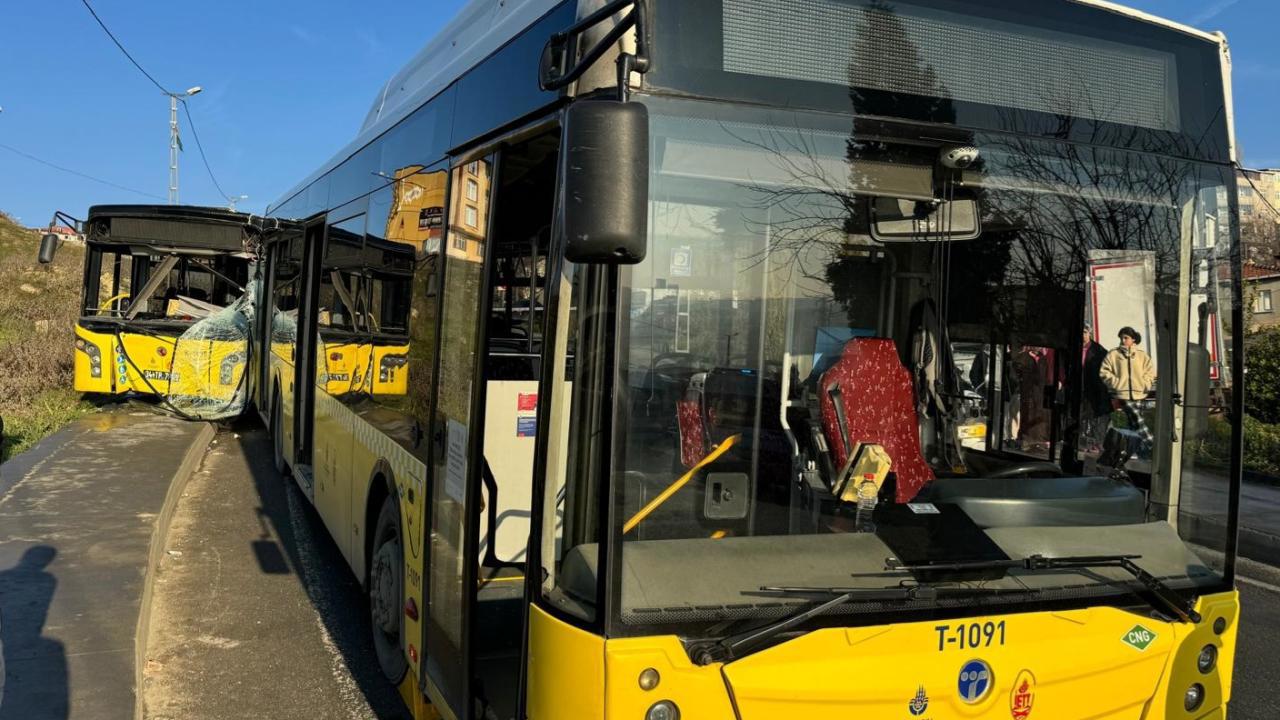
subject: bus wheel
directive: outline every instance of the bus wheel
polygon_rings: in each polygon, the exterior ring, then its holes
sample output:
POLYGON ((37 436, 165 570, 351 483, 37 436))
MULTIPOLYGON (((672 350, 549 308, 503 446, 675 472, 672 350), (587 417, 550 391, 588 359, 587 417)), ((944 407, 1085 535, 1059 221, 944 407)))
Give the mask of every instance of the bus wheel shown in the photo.
POLYGON ((396 505, 392 497, 384 499, 377 521, 369 564, 369 604, 373 642, 380 668, 384 676, 392 683, 398 685, 406 673, 407 665, 401 641, 403 606, 403 562, 396 505))
POLYGON ((273 443, 273 464, 278 473, 282 476, 289 476, 289 467, 284 458, 283 439, 283 423, 280 397, 277 392, 273 402, 271 432, 273 443))

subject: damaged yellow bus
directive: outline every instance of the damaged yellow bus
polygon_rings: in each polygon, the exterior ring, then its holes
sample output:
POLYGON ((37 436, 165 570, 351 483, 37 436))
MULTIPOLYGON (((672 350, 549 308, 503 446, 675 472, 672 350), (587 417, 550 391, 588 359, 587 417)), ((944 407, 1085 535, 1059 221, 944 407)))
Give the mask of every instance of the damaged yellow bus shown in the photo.
POLYGON ((256 404, 273 433, 275 458, 311 502, 367 592, 370 629, 381 669, 417 718, 644 719, 887 718, 1138 719, 1227 717, 1239 610, 1234 584, 1240 480, 1241 339, 1215 330, 1242 327, 1229 54, 1224 38, 1096 0, 612 0, 475 0, 380 91, 356 140, 270 207, 257 326, 256 404))
POLYGON ((238 414, 247 396, 248 324, 253 255, 258 229, 245 214, 207 206, 101 205, 91 207, 84 224, 86 255, 80 317, 75 328, 74 389, 80 392, 108 395, 130 394, 158 399, 180 412, 208 418, 238 414))

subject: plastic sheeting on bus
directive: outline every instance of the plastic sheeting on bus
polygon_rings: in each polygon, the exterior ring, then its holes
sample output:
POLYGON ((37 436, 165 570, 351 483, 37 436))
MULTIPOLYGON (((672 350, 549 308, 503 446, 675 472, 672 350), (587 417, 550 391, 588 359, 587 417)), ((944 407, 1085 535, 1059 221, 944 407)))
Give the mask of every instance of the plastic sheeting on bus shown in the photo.
POLYGON ((177 338, 173 351, 173 360, 166 402, 174 412, 189 419, 218 420, 236 417, 245 409, 249 391, 248 362, 251 330, 254 314, 255 283, 251 282, 244 292, 235 302, 195 323, 177 338))

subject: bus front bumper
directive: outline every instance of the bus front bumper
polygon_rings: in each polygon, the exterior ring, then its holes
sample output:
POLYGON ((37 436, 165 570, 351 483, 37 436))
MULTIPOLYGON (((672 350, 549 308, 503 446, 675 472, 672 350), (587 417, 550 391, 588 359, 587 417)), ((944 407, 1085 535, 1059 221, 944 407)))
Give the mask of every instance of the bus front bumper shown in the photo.
POLYGON ((618 639, 605 642, 604 717, 613 720, 644 720, 655 703, 672 703, 682 718, 760 720, 801 717, 811 720, 859 718, 1005 718, 1035 720, 1094 718, 1143 720, 1224 718, 1230 693, 1239 601, 1235 592, 1202 597, 1198 607, 1204 619, 1198 624, 1169 623, 1108 607, 851 628, 825 628, 723 665, 695 666, 675 636, 618 639), (1202 672, 1196 663, 1204 647, 1216 647, 1214 667, 1202 672), (641 687, 641 674, 652 669, 660 679, 650 690, 641 687), (1185 698, 1195 687, 1201 699, 1188 711, 1185 698))

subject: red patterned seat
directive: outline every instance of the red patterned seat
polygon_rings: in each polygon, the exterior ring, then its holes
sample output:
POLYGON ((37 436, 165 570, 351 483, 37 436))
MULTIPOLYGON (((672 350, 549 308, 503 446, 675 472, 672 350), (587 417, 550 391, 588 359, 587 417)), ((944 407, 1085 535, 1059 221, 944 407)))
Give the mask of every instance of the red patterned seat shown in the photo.
POLYGON ((908 502, 936 476, 922 456, 911 375, 901 363, 893 340, 878 338, 854 338, 846 343, 838 360, 820 377, 819 406, 824 433, 831 447, 835 467, 843 467, 852 448, 859 443, 876 443, 884 447, 892 460, 892 471, 897 475, 896 498, 898 502, 908 502), (836 407, 837 400, 841 405, 848 434, 847 447, 836 407))
POLYGON ((691 468, 703 459, 707 454, 705 431, 700 400, 694 399, 685 399, 677 401, 677 416, 680 441, 680 456, 682 465, 687 468, 691 468))

